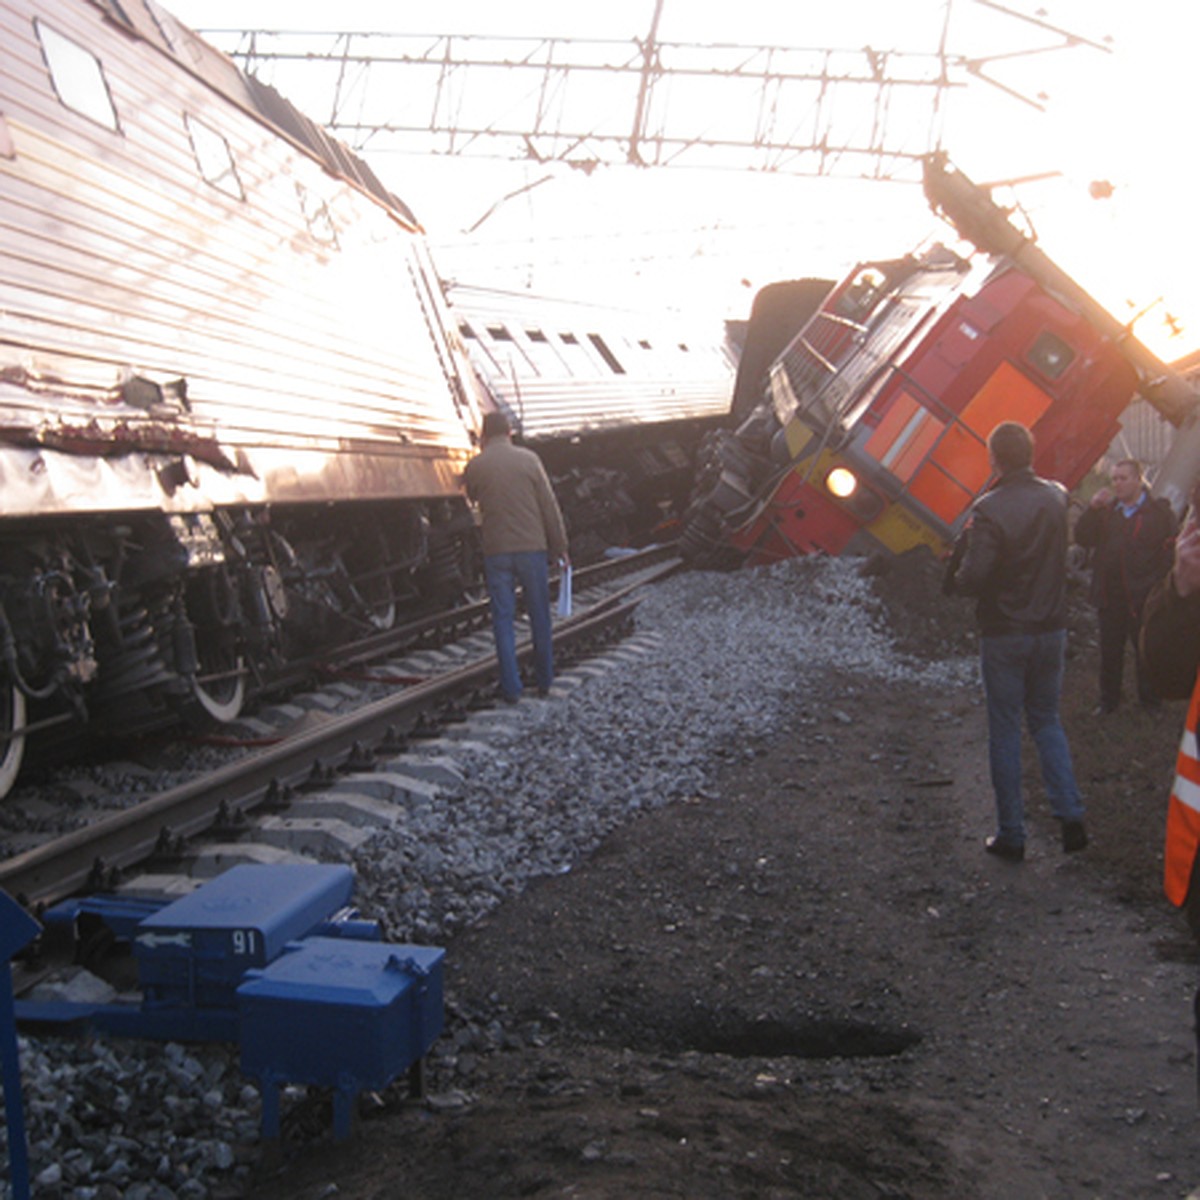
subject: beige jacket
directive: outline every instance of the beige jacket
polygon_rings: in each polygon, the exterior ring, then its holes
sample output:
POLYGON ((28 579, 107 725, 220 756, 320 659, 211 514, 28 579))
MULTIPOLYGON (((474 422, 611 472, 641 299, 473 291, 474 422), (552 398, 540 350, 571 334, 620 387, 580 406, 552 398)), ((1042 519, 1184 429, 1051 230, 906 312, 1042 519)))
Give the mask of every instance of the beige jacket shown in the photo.
POLYGON ((481 508, 483 554, 488 555, 545 550, 552 561, 567 552, 567 539, 563 519, 541 461, 532 451, 513 445, 507 437, 488 439, 480 453, 468 463, 463 477, 467 493, 481 508))

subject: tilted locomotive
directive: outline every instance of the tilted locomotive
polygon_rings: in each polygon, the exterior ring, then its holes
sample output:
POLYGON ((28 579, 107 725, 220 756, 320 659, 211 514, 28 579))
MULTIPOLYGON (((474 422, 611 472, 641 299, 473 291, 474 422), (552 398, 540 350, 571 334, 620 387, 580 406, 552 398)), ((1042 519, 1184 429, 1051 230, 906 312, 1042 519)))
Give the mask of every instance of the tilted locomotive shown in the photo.
MULTIPOLYGON (((1021 420, 1036 433, 1038 471, 1073 488, 1103 453, 1117 432, 1120 413, 1140 392, 1177 425, 1195 412, 1197 396, 1018 231, 988 195, 936 154, 926 162, 926 192, 933 206, 984 252, 967 260, 941 246, 897 261, 860 264, 812 306, 813 281, 777 356, 764 369, 762 356, 744 355, 736 389, 743 399, 740 425, 710 434, 701 451, 696 488, 681 544, 693 562, 715 565, 755 564, 806 553, 900 553, 923 546, 941 553, 960 529, 971 504, 991 482, 985 438, 1000 420, 1021 420)), ((1163 473, 1177 506, 1187 487, 1169 481, 1188 470, 1163 473)), ((779 335, 778 304, 768 309, 779 335)))
POLYGON ((477 526, 459 486, 485 408, 506 404, 567 489, 567 520, 596 534, 602 461, 584 451, 593 437, 618 456, 644 513, 631 522, 648 536, 659 511, 681 501, 678 464, 673 422, 714 421, 734 376, 719 321, 703 354, 664 356, 657 331, 634 333, 605 315, 534 317, 466 296, 464 313, 452 314, 416 217, 363 163, 268 87, 249 77, 150 0, 0 0, 0 763, 0 796, 13 785, 28 736, 50 727, 126 732, 171 720, 230 721, 275 668, 357 629, 368 632, 462 594, 477 572, 477 526), (506 319, 529 354, 519 362, 482 349, 506 319), (626 402, 634 385, 662 373, 668 380, 638 395, 657 398, 652 419, 626 402), (637 449, 619 435, 621 423, 637 427, 637 449), (573 411, 569 388, 583 383, 585 400, 573 411), (458 329, 477 325, 470 356, 458 329), (544 325, 547 346, 530 344, 544 325))

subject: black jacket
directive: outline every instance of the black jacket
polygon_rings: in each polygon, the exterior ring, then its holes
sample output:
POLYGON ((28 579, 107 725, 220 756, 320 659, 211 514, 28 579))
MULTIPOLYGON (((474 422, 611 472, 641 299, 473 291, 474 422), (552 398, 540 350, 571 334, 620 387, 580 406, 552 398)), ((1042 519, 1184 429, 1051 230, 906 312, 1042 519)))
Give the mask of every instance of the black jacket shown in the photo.
POLYGON ((1171 567, 1176 523, 1168 501, 1147 496, 1133 517, 1126 518, 1115 503, 1099 508, 1089 508, 1080 516, 1075 529, 1075 542, 1094 551, 1091 598, 1097 607, 1124 606, 1135 616, 1139 614, 1151 588, 1157 584, 1171 567))
POLYGON ((1060 484, 1037 477, 1029 467, 1006 473, 974 506, 954 553, 947 591, 977 597, 976 616, 983 635, 1052 632, 1066 627, 1067 492, 1060 484))

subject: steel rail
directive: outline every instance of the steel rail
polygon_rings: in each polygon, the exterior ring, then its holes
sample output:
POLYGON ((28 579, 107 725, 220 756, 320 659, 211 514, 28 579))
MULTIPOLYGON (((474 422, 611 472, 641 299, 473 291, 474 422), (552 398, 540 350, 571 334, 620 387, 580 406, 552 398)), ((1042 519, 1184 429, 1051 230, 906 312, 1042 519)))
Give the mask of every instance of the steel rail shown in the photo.
MULTIPOLYGON (((488 600, 482 599, 452 609, 422 617, 392 629, 368 635, 347 644, 336 651, 337 662, 342 665, 359 663, 417 646, 423 647, 439 639, 447 628, 459 634, 486 627, 488 619, 488 600)), ((669 544, 648 548, 623 557, 574 568, 573 579, 577 597, 583 588, 604 583, 610 578, 651 566, 660 561, 679 565, 676 548, 669 544)), ((330 661, 331 653, 327 650, 295 659, 273 676, 269 690, 279 690, 300 680, 321 673, 330 661)))
MULTIPOLYGON (((167 840, 193 837, 216 825, 225 815, 250 811, 286 789, 301 788, 313 775, 315 765, 334 769, 365 743, 392 733, 400 719, 494 679, 498 659, 492 654, 413 686, 311 730, 287 738, 272 747, 253 752, 202 777, 162 792, 146 801, 0 863, 0 887, 35 911, 83 889, 89 882, 128 868, 153 856, 167 834, 167 840)), ((561 648, 589 639, 602 629, 630 618, 639 601, 629 594, 650 580, 643 577, 574 617, 563 620, 555 628, 555 645, 561 648)), ((518 645, 518 658, 526 659, 533 651, 528 638, 518 645)), ((662 575, 677 568, 678 560, 665 564, 662 575)))

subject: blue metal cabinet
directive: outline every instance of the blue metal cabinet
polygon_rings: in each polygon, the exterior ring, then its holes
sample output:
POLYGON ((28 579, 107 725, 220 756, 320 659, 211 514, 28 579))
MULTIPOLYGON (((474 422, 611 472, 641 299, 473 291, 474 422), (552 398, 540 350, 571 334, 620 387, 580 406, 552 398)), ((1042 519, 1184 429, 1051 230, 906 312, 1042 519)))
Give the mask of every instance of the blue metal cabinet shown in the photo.
POLYGON ((278 1136, 278 1084, 287 1082, 334 1088, 334 1136, 348 1136, 352 1101, 363 1088, 382 1088, 423 1057, 442 1029, 444 951, 438 948, 314 937, 296 944, 262 970, 250 972, 238 991, 242 1070, 259 1080, 263 1094, 263 1136, 278 1136))

